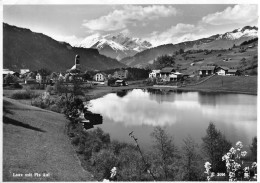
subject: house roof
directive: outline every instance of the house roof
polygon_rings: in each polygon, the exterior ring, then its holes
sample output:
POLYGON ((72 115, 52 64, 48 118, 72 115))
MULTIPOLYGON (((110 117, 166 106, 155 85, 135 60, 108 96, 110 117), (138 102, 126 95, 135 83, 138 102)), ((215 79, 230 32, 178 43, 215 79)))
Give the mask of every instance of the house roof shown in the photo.
POLYGON ((153 71, 149 73, 160 73, 160 70, 151 70, 153 71))
POLYGON ((107 74, 103 72, 98 72, 100 73, 97 73, 94 75, 101 74, 104 76, 107 76, 107 74))
POLYGON ((183 74, 177 71, 178 72, 173 73, 176 75, 183 75, 183 74))
POLYGON ((3 69, 3 74, 13 74, 14 72, 8 69, 3 69))
POLYGON ((201 66, 200 70, 214 70, 215 68, 215 66, 201 66))
POLYGON ((176 70, 172 67, 166 67, 162 69, 161 72, 162 73, 170 73, 176 70))
POLYGON ((237 69, 230 69, 229 68, 228 73, 233 73, 237 72, 237 69))
POLYGON ((229 68, 224 66, 221 66, 217 67, 217 69, 220 68, 224 70, 229 70, 229 68))

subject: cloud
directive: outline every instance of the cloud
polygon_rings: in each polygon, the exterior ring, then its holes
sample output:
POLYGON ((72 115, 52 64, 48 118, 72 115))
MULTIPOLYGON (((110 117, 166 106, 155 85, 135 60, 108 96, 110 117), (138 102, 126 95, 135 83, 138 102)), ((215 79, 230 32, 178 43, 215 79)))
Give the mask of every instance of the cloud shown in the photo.
POLYGON ((177 14, 177 10, 173 7, 172 6, 154 5, 144 7, 140 6, 127 5, 122 7, 124 8, 120 10, 115 10, 107 15, 101 17, 96 19, 84 21, 83 26, 91 30, 102 31, 113 31, 127 28, 127 24, 128 25, 136 26, 138 22, 142 23, 146 21, 153 20, 157 19, 161 17, 166 17, 170 16, 175 15, 177 14))
POLYGON ((257 20, 258 16, 257 14, 258 10, 257 9, 257 5, 241 4, 239 5, 235 5, 233 8, 231 7, 226 8, 225 10, 221 12, 217 12, 212 14, 210 14, 202 18, 202 22, 213 25, 221 25, 238 23, 242 24, 246 24, 257 20))
POLYGON ((155 32, 151 33, 147 38, 144 38, 149 41, 155 46, 163 44, 175 43, 173 44, 179 43, 185 41, 189 41, 201 38, 201 37, 205 35, 198 35, 194 33, 199 33, 202 29, 202 27, 193 25, 194 24, 186 24, 180 23, 175 26, 170 27, 170 28, 163 32, 155 32))

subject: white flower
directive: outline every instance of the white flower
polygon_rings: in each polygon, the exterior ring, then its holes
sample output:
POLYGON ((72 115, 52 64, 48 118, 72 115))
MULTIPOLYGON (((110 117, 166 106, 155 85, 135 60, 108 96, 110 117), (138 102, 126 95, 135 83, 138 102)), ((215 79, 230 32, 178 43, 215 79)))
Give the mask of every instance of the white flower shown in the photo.
POLYGON ((230 168, 231 164, 228 162, 227 161, 226 166, 229 170, 230 168))
POLYGON ((233 154, 237 153, 236 152, 236 150, 232 147, 229 151, 233 154))
POLYGON ((235 163, 234 166, 235 170, 239 169, 241 166, 239 163, 235 163))
POLYGON ((244 178, 249 178, 249 173, 244 173, 244 178))
POLYGON ((226 160, 227 161, 231 158, 227 155, 225 155, 222 157, 222 161, 226 160))
POLYGON ((252 168, 256 168, 257 167, 257 163, 255 162, 252 163, 252 168))
POLYGON ((115 168, 114 166, 111 170, 111 176, 109 177, 114 178, 112 177, 116 176, 117 170, 116 166, 115 168))
POLYGON ((230 151, 229 153, 228 151, 227 156, 230 157, 231 155, 230 151))
POLYGON ((247 152, 246 151, 242 151, 244 152, 241 152, 241 156, 244 156, 242 157, 246 156, 247 152))
POLYGON ((231 172, 230 171, 229 176, 230 178, 235 177, 235 173, 231 172))
POLYGON ((236 147, 242 149, 243 146, 241 141, 239 141, 236 143, 236 147))
POLYGON ((244 170, 246 172, 250 171, 249 170, 249 167, 245 167, 244 170))
POLYGON ((204 166, 206 169, 210 169, 211 167, 211 163, 207 162, 206 162, 204 166))
POLYGON ((103 182, 111 182, 107 179, 103 179, 103 182))

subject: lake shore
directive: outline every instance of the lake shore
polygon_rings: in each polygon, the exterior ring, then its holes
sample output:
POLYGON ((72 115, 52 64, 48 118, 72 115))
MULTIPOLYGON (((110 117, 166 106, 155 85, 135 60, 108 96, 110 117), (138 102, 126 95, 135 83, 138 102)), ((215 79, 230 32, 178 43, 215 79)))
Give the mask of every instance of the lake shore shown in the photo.
POLYGON ((88 95, 90 100, 93 99, 99 98, 109 93, 111 93, 123 90, 140 89, 148 89, 146 88, 155 89, 169 90, 176 91, 195 91, 199 92, 222 93, 233 93, 240 94, 257 95, 257 76, 251 76, 247 77, 239 76, 241 77, 235 76, 227 76, 229 77, 221 76, 215 76, 200 84, 196 85, 189 85, 175 88, 160 86, 155 87, 151 86, 147 86, 143 84, 135 84, 127 86, 114 87, 106 86, 98 86, 94 88, 89 90, 89 94, 88 95))
POLYGON ((200 92, 219 93, 231 93, 240 94, 257 95, 257 91, 248 90, 250 91, 239 90, 225 89, 206 88, 191 87, 187 87, 171 88, 161 87, 145 86, 133 85, 131 86, 114 87, 104 86, 97 86, 96 88, 92 89, 90 89, 88 94, 87 95, 88 99, 90 100, 99 98, 105 96, 106 94, 113 93, 124 90, 141 89, 158 89, 176 91, 182 91, 186 92, 190 91, 195 92, 200 92))

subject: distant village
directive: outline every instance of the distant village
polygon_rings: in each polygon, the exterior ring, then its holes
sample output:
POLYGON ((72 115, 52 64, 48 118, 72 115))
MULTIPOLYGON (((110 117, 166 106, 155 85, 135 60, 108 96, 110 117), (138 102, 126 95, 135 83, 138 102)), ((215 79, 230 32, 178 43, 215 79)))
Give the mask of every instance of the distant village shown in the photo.
MULTIPOLYGON (((28 69, 20 69, 20 72, 17 72, 6 69, 3 70, 3 76, 5 79, 7 75, 11 75, 17 78, 20 84, 39 84, 52 85, 58 81, 63 82, 71 82, 76 81, 87 82, 91 82, 91 84, 96 85, 122 86, 126 86, 129 78, 129 70, 121 68, 116 70, 112 73, 108 74, 104 72, 98 72, 98 71, 91 75, 86 72, 85 73, 81 71, 80 62, 80 56, 76 54, 74 65, 64 73, 60 72, 53 72, 50 74, 45 73, 44 69, 36 71, 31 71, 28 69)), ((224 66, 218 66, 206 65, 199 68, 196 73, 191 74, 187 74, 179 72, 173 67, 166 67, 159 70, 153 70, 147 73, 147 80, 156 80, 156 84, 168 82, 176 82, 186 80, 184 79, 195 77, 195 76, 202 77, 213 75, 232 76, 240 75, 239 74, 238 70, 229 68, 224 66)), ((4 84, 8 83, 4 78, 4 84)))
POLYGON ((20 73, 19 71, 12 71, 8 69, 3 69, 3 78, 6 78, 7 75, 11 75, 15 77, 19 80, 19 83, 26 84, 51 84, 51 85, 57 82, 57 81, 64 82, 68 82, 79 81, 86 82, 90 81, 94 84, 100 84, 107 85, 109 79, 116 79, 115 84, 124 85, 127 83, 125 81, 128 77, 128 70, 126 69, 120 69, 116 70, 113 74, 107 74, 103 72, 96 72, 93 76, 89 75, 86 71, 85 73, 81 71, 80 62, 80 56, 76 54, 75 59, 75 63, 71 68, 67 70, 65 74, 61 72, 52 72, 51 74, 47 74, 44 69, 36 71, 31 71, 28 69, 20 69, 20 73))

